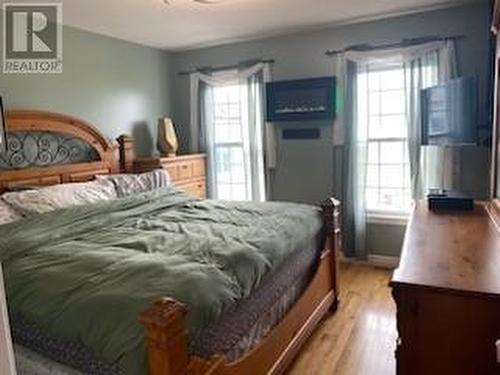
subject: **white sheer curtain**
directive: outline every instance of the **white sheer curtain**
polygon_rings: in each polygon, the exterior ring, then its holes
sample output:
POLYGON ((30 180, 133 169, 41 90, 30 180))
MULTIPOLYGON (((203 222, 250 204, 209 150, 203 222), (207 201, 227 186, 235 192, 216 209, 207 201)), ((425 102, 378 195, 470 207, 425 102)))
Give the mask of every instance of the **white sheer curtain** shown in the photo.
POLYGON ((215 157, 214 90, 217 86, 238 85, 241 89, 240 96, 244 109, 241 120, 243 139, 245 146, 245 170, 247 176, 246 183, 247 197, 252 200, 259 201, 264 200, 270 196, 269 178, 270 172, 276 165, 276 146, 275 131, 273 125, 265 122, 264 110, 265 106, 265 83, 271 81, 270 66, 266 63, 258 63, 251 67, 243 70, 233 70, 220 72, 210 75, 199 72, 191 74, 190 79, 191 115, 190 126, 191 152, 206 152, 208 159, 207 184, 209 197, 218 198, 216 181, 217 169, 215 157))
POLYGON ((337 56, 335 69, 343 99, 334 128, 334 145, 344 145, 343 157, 347 169, 343 174, 343 188, 342 197, 343 201, 345 252, 347 256, 362 258, 367 256, 366 239, 366 216, 365 187, 366 175, 365 170, 367 153, 366 148, 366 134, 362 119, 358 118, 358 106, 363 104, 357 102, 357 90, 362 89, 363 83, 358 81, 367 65, 404 64, 407 106, 408 144, 412 182, 412 195, 419 198, 422 193, 422 165, 429 166, 431 160, 435 165, 437 158, 427 156, 425 164, 421 162, 421 129, 420 106, 420 90, 431 85, 445 82, 456 74, 456 65, 454 45, 452 40, 425 43, 414 46, 366 51, 347 51, 337 56))
POLYGON ((421 90, 433 86, 444 83, 457 76, 457 68, 455 48, 453 40, 449 40, 433 45, 431 49, 423 49, 420 55, 413 56, 405 61, 405 76, 408 134, 408 146, 410 158, 410 164, 413 199, 421 199, 430 187, 453 187, 453 151, 440 147, 421 147, 422 128, 421 107, 421 90))

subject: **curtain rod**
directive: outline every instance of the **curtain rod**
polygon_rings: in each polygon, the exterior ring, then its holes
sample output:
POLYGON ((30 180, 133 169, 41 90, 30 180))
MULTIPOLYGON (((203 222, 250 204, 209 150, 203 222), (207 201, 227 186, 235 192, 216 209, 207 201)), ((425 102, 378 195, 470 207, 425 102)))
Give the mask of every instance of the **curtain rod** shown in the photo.
POLYGON ((422 44, 428 42, 453 40, 462 39, 466 37, 463 35, 455 35, 453 36, 448 36, 444 37, 438 36, 431 36, 421 37, 415 38, 403 39, 399 42, 374 45, 369 44, 365 44, 351 45, 338 50, 328 50, 324 53, 328 56, 333 56, 349 51, 366 51, 404 47, 422 44))
POLYGON ((186 71, 182 71, 177 74, 182 76, 187 75, 198 72, 214 72, 233 69, 242 68, 250 66, 254 64, 261 63, 267 63, 271 64, 276 61, 273 59, 255 59, 251 60, 247 60, 236 63, 236 64, 220 66, 213 67, 211 66, 197 67, 186 71))

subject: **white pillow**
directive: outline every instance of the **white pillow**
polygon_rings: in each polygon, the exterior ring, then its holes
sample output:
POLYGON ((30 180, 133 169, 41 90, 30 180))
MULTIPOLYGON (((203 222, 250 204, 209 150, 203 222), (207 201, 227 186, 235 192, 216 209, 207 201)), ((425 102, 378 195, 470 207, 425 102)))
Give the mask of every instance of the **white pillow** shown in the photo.
POLYGON ((91 182, 61 184, 33 190, 5 193, 2 197, 6 202, 22 213, 27 215, 42 213, 73 206, 112 200, 118 198, 113 184, 109 181, 96 180, 91 182))
POLYGON ((23 217, 20 212, 19 212, 10 205, 1 199, 0 200, 0 224, 4 224, 16 221, 22 218, 23 217))
POLYGON ((116 189, 118 196, 122 197, 143 192, 151 191, 155 189, 166 187, 170 185, 170 177, 166 169, 157 169, 152 171, 139 174, 125 174, 109 175, 97 176, 98 181, 112 181, 116 189))

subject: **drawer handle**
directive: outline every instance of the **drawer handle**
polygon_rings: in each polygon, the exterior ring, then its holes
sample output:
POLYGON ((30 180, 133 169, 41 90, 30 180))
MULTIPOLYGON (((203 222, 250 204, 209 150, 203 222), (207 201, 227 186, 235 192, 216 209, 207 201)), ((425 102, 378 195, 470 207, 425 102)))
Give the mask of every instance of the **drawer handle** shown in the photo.
POLYGON ((182 167, 183 169, 187 169, 189 167, 187 165, 183 165, 182 167))

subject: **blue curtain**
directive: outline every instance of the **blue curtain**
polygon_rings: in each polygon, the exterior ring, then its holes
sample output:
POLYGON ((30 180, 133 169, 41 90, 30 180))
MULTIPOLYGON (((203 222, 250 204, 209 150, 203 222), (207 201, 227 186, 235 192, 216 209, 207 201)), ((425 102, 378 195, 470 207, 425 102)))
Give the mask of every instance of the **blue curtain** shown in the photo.
POLYGON ((345 138, 344 155, 344 163, 347 167, 343 174, 344 185, 343 198, 343 217, 344 223, 343 249, 345 255, 349 257, 365 258, 367 254, 366 243, 366 225, 365 202, 365 163, 367 155, 366 130, 360 124, 357 117, 358 110, 357 95, 358 86, 364 84, 359 79, 358 73, 362 68, 355 63, 344 59, 344 97, 343 110, 345 138))

